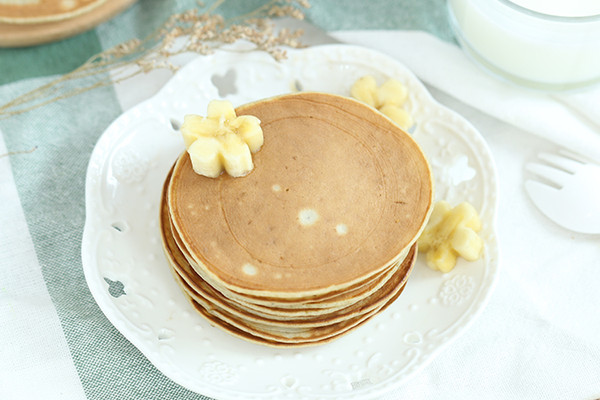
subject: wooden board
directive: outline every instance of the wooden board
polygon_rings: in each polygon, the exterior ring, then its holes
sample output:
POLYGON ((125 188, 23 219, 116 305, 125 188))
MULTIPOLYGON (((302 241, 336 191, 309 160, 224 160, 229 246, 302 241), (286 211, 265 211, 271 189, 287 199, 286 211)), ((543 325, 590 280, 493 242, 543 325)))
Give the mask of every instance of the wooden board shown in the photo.
POLYGON ((13 24, 0 22, 0 47, 22 47, 36 45, 55 41, 75 35, 93 28, 101 23, 106 21, 123 11, 135 2, 135 0, 109 0, 88 12, 74 17, 58 21, 32 24, 13 24))

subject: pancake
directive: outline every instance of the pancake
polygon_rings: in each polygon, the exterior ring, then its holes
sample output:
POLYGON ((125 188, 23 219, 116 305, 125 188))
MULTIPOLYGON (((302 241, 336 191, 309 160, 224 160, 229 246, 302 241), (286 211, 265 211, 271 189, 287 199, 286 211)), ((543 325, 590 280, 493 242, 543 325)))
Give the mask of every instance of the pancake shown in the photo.
POLYGON ((254 155, 254 171, 242 178, 233 178, 225 174, 215 179, 201 176, 193 171, 187 152, 177 160, 167 192, 167 201, 173 226, 192 260, 191 264, 208 283, 248 296, 294 299, 323 295, 346 289, 376 276, 395 262, 403 259, 424 227, 431 208, 433 191, 430 170, 422 151, 413 139, 390 120, 363 103, 344 97, 319 93, 299 93, 261 101, 237 108, 237 115, 254 115, 261 120, 265 143, 260 151, 254 155))
POLYGON ((230 334, 243 340, 257 344, 270 346, 271 347, 287 348, 294 347, 301 347, 321 345, 332 341, 344 334, 335 335, 322 340, 309 342, 304 342, 292 344, 288 343, 265 339, 251 334, 244 330, 238 328, 209 314, 206 310, 192 299, 187 296, 192 305, 213 327, 217 327, 230 334))
MULTIPOLYGON (((318 309, 324 313, 309 314, 305 312, 298 315, 293 314, 284 309, 269 315, 260 313, 241 307, 239 303, 230 300, 205 282, 198 276, 190 273, 190 269, 182 268, 187 262, 181 254, 173 241, 164 240, 167 258, 173 269, 179 283, 187 294, 200 304, 209 304, 213 307, 252 323, 275 327, 284 327, 288 329, 292 326, 308 328, 329 325, 357 316, 362 315, 379 308, 393 296, 397 288, 404 286, 408 274, 414 263, 416 256, 415 245, 409 255, 402 264, 396 267, 392 272, 391 278, 384 282, 385 286, 368 297, 357 301, 346 307, 339 309, 318 309)), ((169 237, 167 232, 164 237, 169 237)))
POLYGON ((223 310, 233 315, 238 319, 242 319, 249 322, 271 327, 281 327, 289 330, 292 327, 310 328, 329 325, 357 316, 363 315, 379 308, 393 297, 398 289, 404 286, 405 281, 402 277, 405 271, 403 269, 412 267, 416 255, 412 253, 410 258, 405 261, 402 266, 382 290, 378 291, 370 297, 357 302, 343 309, 333 311, 327 314, 323 314, 308 316, 296 317, 284 315, 282 319, 261 316, 247 311, 238 309, 235 304, 227 302, 212 293, 208 294, 198 289, 181 275, 177 277, 181 279, 180 284, 189 296, 199 302, 206 301, 215 307, 223 310))
POLYGON ((389 306, 404 289, 416 258, 416 240, 424 227, 431 211, 433 188, 429 165, 416 142, 389 119, 373 109, 353 99, 320 93, 297 93, 251 103, 236 109, 237 115, 252 115, 260 118, 265 144, 253 157, 254 169, 241 179, 223 175, 208 179, 193 172, 189 155, 185 152, 176 160, 164 183, 160 211, 160 226, 164 253, 176 281, 195 309, 214 326, 248 341, 276 347, 304 346, 327 343, 357 328, 389 306))
POLYGON ((230 305, 226 305, 217 301, 209 297, 204 297, 193 290, 181 276, 176 275, 176 279, 186 294, 195 301, 206 309, 210 313, 214 312, 218 313, 235 325, 242 325, 250 328, 255 331, 276 333, 282 336, 299 335, 297 334, 312 335, 317 335, 322 329, 326 329, 333 334, 336 330, 349 322, 357 321, 362 317, 375 311, 376 312, 393 297, 404 286, 398 286, 390 287, 385 294, 380 295, 377 303, 347 314, 338 313, 334 317, 326 316, 323 318, 318 317, 310 320, 298 320, 294 319, 282 320, 271 320, 240 312, 230 305))
POLYGON ((0 1, 0 22, 16 24, 33 24, 57 21, 72 18, 90 11, 104 3, 107 0, 11 0, 7 1, 0 1))
POLYGON ((296 308, 254 307, 248 307, 248 303, 230 297, 220 292, 207 283, 192 269, 173 238, 173 233, 168 219, 168 215, 164 201, 160 217, 160 224, 162 232, 164 250, 168 260, 175 272, 185 283, 185 288, 189 295, 194 298, 198 295, 202 296, 222 307, 236 307, 236 312, 244 314, 247 318, 254 318, 258 321, 288 321, 292 319, 300 323, 312 320, 316 317, 322 320, 326 318, 342 318, 342 311, 347 314, 356 310, 363 312, 376 308, 376 302, 371 295, 382 296, 387 292, 380 289, 385 285, 389 287, 402 286, 405 282, 416 255, 413 247, 404 262, 396 264, 378 281, 374 283, 366 295, 345 298, 343 302, 331 302, 328 298, 326 303, 320 303, 308 302, 308 308, 303 308, 301 304, 296 304, 296 308))
MULTIPOLYGON (((230 300, 237 301, 240 307, 254 311, 259 314, 263 313, 273 315, 284 313, 287 316, 323 314, 342 308, 361 300, 381 288, 402 262, 398 261, 378 275, 359 285, 351 287, 344 291, 333 291, 322 296, 313 296, 288 300, 279 298, 260 298, 253 296, 245 296, 231 291, 226 288, 220 287, 221 294, 230 300)), ((200 267, 192 267, 190 263, 193 262, 181 247, 181 243, 176 232, 174 232, 164 205, 161 214, 163 235, 169 243, 167 244, 173 257, 178 259, 175 267, 180 275, 188 280, 201 281, 204 285, 212 285, 205 281, 200 267)))
POLYGON ((362 316, 336 324, 336 326, 330 326, 289 333, 291 331, 270 332, 259 330, 244 321, 238 320, 225 313, 220 312, 201 304, 186 294, 186 295, 196 310, 208 320, 210 324, 234 335, 249 341, 260 343, 275 347, 296 347, 323 344, 349 333, 385 309, 390 305, 399 297, 405 286, 401 286, 390 300, 379 309, 370 312, 366 315, 362 316), (288 335, 281 336, 282 332, 288 335))

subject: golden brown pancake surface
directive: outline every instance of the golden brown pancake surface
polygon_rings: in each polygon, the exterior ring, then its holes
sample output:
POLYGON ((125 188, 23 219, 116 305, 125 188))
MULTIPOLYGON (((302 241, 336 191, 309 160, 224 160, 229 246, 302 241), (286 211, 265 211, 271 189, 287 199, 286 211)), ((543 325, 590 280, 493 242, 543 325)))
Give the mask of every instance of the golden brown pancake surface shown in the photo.
POLYGON ((239 179, 223 175, 216 179, 203 177, 193 171, 189 157, 184 153, 175 165, 167 195, 173 225, 195 263, 205 270, 207 282, 244 294, 290 298, 318 295, 344 289, 378 274, 405 256, 424 226, 430 210, 433 193, 430 170, 422 151, 410 136, 385 117, 364 104, 344 97, 319 93, 299 93, 260 101, 237 108, 237 115, 256 115, 261 121, 265 142, 261 150, 254 155, 255 169, 248 175, 239 179))

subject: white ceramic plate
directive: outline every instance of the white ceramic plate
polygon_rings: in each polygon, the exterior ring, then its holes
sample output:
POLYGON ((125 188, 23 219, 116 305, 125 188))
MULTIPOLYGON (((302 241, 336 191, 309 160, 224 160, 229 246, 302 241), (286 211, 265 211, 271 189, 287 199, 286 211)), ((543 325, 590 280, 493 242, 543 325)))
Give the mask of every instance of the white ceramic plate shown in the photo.
POLYGON ((487 146, 478 132, 462 117, 435 102, 415 76, 395 60, 376 52, 355 46, 329 45, 290 52, 288 59, 278 64, 264 53, 222 53, 197 58, 177 73, 157 95, 121 115, 100 138, 90 160, 86 185, 86 220, 82 246, 83 266, 88 284, 95 299, 110 321, 165 375, 190 390, 220 399, 367 399, 376 398, 398 386, 432 360, 436 354, 464 331, 485 306, 498 272, 498 248, 495 230, 497 183, 495 168, 487 146), (174 129, 186 113, 204 114, 209 100, 226 97, 235 105, 291 91, 296 84, 303 89, 348 95, 352 82, 366 74, 371 74, 380 82, 392 77, 406 84, 410 94, 408 107, 417 124, 414 136, 424 149, 435 175, 436 197, 454 204, 467 200, 479 210, 483 223, 482 235, 486 245, 484 259, 471 263, 461 261, 451 273, 443 274, 430 270, 420 257, 402 295, 392 306, 352 333, 326 345, 300 349, 275 349, 245 342, 212 327, 192 309, 172 277, 162 252, 158 224, 158 207, 161 188, 167 171, 183 148, 179 133, 174 129))

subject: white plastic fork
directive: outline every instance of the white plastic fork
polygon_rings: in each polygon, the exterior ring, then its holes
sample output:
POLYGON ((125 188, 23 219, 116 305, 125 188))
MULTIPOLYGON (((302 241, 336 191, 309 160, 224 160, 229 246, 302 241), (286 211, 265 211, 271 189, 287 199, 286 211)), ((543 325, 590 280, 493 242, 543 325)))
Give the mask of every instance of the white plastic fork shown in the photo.
POLYGON ((526 180, 525 187, 527 192, 533 202, 543 214, 558 224, 572 231, 590 234, 600 234, 600 165, 586 161, 585 159, 572 153, 561 150, 558 154, 542 153, 538 155, 540 162, 528 163, 525 168, 536 176, 536 180, 526 180))

